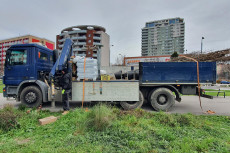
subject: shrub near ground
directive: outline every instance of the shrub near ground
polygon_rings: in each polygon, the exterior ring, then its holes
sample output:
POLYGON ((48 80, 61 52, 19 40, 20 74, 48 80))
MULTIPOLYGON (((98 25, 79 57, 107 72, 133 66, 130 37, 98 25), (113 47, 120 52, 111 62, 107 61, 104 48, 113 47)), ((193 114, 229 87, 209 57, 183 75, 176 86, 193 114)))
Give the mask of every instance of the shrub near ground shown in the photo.
POLYGON ((3 88, 6 86, 4 85, 2 80, 0 80, 0 93, 3 93, 3 88))
POLYGON ((77 109, 62 117, 60 113, 51 113, 47 111, 43 111, 31 110, 30 113, 26 113, 28 109, 23 110, 25 111, 14 110, 15 113, 23 113, 17 120, 20 125, 20 128, 15 128, 8 131, 1 131, 0 140, 0 144, 1 152, 230 152, 230 118, 225 116, 195 116, 191 114, 179 115, 180 114, 154 113, 149 113, 140 109, 133 111, 124 111, 114 108, 108 107, 104 105, 98 105, 86 112, 84 109, 77 109), (51 115, 58 116, 60 117, 55 123, 43 126, 38 125, 38 119, 51 115))
POLYGON ((3 109, 3 111, 0 111, 0 130, 4 131, 8 131, 15 128, 19 128, 20 125, 18 124, 17 119, 20 115, 21 114, 16 114, 13 109, 13 106, 9 104, 6 104, 3 109))

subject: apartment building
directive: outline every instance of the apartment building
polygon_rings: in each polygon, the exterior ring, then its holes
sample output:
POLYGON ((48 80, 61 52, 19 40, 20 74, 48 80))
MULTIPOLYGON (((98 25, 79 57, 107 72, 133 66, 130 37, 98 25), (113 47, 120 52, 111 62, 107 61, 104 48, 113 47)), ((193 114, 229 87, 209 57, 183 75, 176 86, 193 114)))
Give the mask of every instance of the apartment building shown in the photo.
POLYGON ((61 34, 57 35, 56 40, 56 48, 60 50, 62 49, 66 38, 70 37, 73 41, 74 42, 73 47, 73 54, 76 56, 92 57, 92 58, 100 60, 101 66, 109 66, 110 64, 110 38, 108 34, 106 33, 106 29, 103 27, 95 25, 80 25, 78 26, 74 26, 66 28, 61 31, 61 34))
POLYGON ((31 35, 24 35, 26 36, 21 36, 7 39, 3 40, 0 40, 0 62, 2 66, 5 62, 6 50, 10 48, 11 45, 18 44, 36 43, 40 43, 44 46, 45 46, 50 49, 53 50, 55 46, 55 43, 47 39, 38 37, 31 35))
POLYGON ((142 28, 142 56, 155 56, 166 55, 170 55, 174 52, 176 52, 179 54, 183 54, 184 52, 184 44, 185 30, 185 26, 184 19, 182 18, 176 17, 178 18, 172 18, 147 22, 146 23, 144 28, 142 28))

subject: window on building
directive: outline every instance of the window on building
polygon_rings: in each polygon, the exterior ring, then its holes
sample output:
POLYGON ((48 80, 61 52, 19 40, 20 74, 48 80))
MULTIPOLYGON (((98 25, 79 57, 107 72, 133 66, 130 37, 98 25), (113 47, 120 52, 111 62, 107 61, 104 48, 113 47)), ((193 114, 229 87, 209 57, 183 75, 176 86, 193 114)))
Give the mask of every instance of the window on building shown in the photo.
POLYGON ((175 19, 171 19, 170 21, 169 19, 169 24, 175 24, 175 19))
POLYGON ((148 23, 147 22, 146 27, 154 27, 155 25, 155 23, 148 23))

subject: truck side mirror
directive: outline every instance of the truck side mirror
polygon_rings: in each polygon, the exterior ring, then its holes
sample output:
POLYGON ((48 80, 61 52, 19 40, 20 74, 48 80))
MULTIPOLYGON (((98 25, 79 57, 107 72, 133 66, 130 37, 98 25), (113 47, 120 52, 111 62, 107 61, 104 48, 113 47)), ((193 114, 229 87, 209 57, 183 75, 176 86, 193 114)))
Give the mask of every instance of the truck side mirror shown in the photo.
POLYGON ((6 56, 9 56, 10 54, 10 52, 8 50, 6 53, 6 56))
POLYGON ((8 63, 8 59, 11 54, 11 52, 7 50, 6 53, 6 57, 5 61, 4 66, 8 68, 8 64, 6 63, 8 63))

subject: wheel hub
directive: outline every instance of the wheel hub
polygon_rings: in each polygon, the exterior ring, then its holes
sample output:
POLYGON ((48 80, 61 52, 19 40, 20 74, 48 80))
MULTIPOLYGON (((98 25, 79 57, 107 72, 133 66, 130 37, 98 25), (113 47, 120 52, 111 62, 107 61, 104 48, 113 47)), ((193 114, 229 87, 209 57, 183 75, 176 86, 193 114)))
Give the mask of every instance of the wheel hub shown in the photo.
POLYGON ((30 92, 25 96, 25 100, 29 103, 33 103, 36 99, 37 98, 35 93, 34 92, 30 92))
POLYGON ((166 100, 167 99, 163 96, 162 95, 159 99, 159 102, 164 103, 166 100))
POLYGON ((157 99, 157 102, 162 105, 166 104, 167 102, 167 97, 164 95, 159 95, 157 99))

